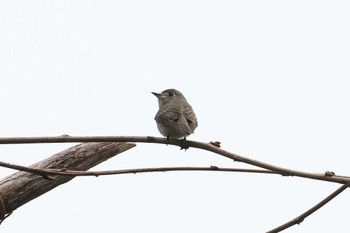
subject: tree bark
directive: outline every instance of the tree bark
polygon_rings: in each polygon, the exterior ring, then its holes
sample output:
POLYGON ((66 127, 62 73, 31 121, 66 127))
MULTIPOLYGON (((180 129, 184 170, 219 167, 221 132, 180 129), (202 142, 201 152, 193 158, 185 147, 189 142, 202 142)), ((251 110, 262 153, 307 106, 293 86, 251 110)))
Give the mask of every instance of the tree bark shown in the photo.
MULTIPOLYGON (((58 175, 47 177, 26 172, 17 172, 0 180, 0 222, 16 209, 21 206, 58 186, 67 182, 74 178, 74 176, 62 176, 58 175)), ((52 169, 64 169, 85 171, 108 159, 137 145, 130 143, 108 142, 92 142, 90 143, 84 143, 74 146, 32 165, 31 168, 52 169)))

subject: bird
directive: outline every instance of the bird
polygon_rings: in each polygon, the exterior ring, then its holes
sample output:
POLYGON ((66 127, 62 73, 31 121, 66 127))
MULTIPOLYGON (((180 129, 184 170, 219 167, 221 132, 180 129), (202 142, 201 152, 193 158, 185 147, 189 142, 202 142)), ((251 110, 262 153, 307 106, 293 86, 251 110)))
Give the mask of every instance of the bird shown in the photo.
POLYGON ((168 89, 161 92, 162 93, 150 92, 158 98, 159 109, 155 117, 155 120, 157 124, 157 127, 160 133, 169 140, 170 138, 177 139, 182 138, 186 140, 186 137, 194 133, 194 130, 197 128, 198 124, 197 118, 191 106, 187 101, 183 94, 179 91, 175 89, 168 89))

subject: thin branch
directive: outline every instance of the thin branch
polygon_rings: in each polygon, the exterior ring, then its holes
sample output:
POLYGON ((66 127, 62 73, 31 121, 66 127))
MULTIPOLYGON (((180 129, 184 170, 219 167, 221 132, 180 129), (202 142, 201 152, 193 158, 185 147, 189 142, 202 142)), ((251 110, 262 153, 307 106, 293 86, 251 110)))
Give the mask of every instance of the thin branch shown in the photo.
POLYGON ((219 143, 208 143, 186 140, 169 139, 156 137, 113 136, 101 136, 93 137, 95 136, 81 137, 62 135, 64 136, 52 137, 24 137, 4 138, 0 138, 0 144, 14 144, 37 143, 57 143, 92 142, 129 142, 150 143, 154 143, 174 145, 183 148, 196 148, 206 150, 226 157, 238 162, 242 162, 248 164, 272 171, 285 176, 295 176, 312 179, 346 184, 350 182, 350 177, 346 176, 339 176, 335 175, 331 172, 321 173, 312 173, 289 169, 277 166, 232 153, 224 150, 218 147, 219 143))
POLYGON ((311 208, 302 214, 290 221, 280 226, 269 231, 267 232, 270 233, 274 233, 279 232, 288 228, 294 225, 299 224, 304 221, 304 219, 311 215, 312 214, 330 201, 342 192, 349 187, 349 184, 344 184, 339 188, 316 205, 311 208))
POLYGON ((229 168, 221 168, 216 166, 204 167, 170 167, 148 168, 126 169, 113 170, 103 171, 83 171, 63 169, 41 169, 13 164, 0 161, 0 166, 12 169, 31 173, 43 176, 55 175, 68 176, 97 176, 95 177, 109 175, 127 174, 131 174, 153 172, 157 172, 180 171, 207 171, 230 172, 255 173, 272 174, 278 174, 272 171, 257 169, 251 169, 229 168))

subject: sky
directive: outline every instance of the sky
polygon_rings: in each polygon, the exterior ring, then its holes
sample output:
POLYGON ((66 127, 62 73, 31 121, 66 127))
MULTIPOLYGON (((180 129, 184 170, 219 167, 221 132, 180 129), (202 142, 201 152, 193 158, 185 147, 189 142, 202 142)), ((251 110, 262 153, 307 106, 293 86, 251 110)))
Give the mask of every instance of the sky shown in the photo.
MULTIPOLYGON (((332 171, 340 175, 349 175, 350 133, 349 91, 350 63, 350 3, 346 1, 190 1, 112 1, 72 0, 48 1, 0 0, 0 137, 55 136, 65 134, 77 136, 160 136, 154 120, 159 105, 152 93, 175 87, 184 94, 196 113, 200 125, 188 139, 205 142, 220 141, 223 149, 254 159, 295 170, 320 173, 332 171)), ((339 184, 272 175, 208 172, 169 172, 163 173, 121 175, 104 177, 78 177, 17 209, 1 226, 3 232, 12 233, 25 231, 33 232, 122 232, 264 232, 285 223, 307 210, 338 188, 339 184)), ((91 170, 107 170, 133 168, 173 166, 208 166, 253 168, 196 148, 181 152, 178 147, 137 143, 136 147, 97 166, 91 170)), ((284 232, 348 232, 350 191, 346 190, 331 202, 298 225, 284 232)), ((7 145, 0 145, 1 161, 29 166, 75 144, 7 145)), ((0 176, 4 177, 15 172, 6 168, 0 168, 0 176)))

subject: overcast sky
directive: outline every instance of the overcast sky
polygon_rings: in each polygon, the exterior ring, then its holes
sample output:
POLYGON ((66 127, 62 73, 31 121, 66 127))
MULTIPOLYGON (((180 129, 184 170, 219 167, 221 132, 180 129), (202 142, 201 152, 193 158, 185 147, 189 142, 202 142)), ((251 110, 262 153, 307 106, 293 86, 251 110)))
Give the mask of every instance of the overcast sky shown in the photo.
MULTIPOLYGON (((350 3, 346 1, 172 1, 99 1, 75 0, 47 1, 0 1, 0 137, 18 136, 95 135, 116 135, 159 136, 154 119, 159 104, 150 91, 159 92, 171 87, 182 91, 198 115, 199 127, 188 139, 206 142, 215 140, 221 141, 223 149, 276 165, 309 172, 333 171, 340 175, 349 175, 350 149, 349 145, 350 119, 349 105, 350 49, 350 3)), ((264 232, 296 217, 337 189, 341 185, 297 178, 268 175, 197 172, 160 173, 78 178, 57 188, 21 207, 0 226, 5 233, 32 232, 156 232, 264 232)), ((249 167, 214 154, 194 149, 184 152, 173 146, 138 144, 136 147, 94 168, 93 170, 169 166, 196 166, 249 167)), ((300 224, 291 228, 285 232, 348 232, 350 192, 347 190, 333 201, 300 224)), ((30 165, 75 144, 46 144, 42 145, 0 145, 0 160, 23 165, 30 165)), ((0 173, 2 177, 15 172, 1 167, 0 173)))

